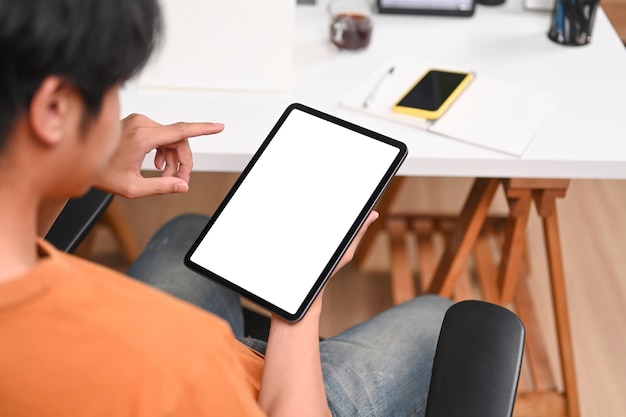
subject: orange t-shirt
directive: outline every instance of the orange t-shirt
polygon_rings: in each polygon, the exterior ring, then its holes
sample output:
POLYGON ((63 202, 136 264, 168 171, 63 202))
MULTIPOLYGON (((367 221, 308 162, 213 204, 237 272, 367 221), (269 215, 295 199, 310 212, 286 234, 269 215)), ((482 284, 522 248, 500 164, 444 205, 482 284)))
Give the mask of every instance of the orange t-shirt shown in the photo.
POLYGON ((58 251, 45 242, 39 242, 44 256, 27 275, 0 285, 0 416, 12 417, 25 416, 108 416, 263 416, 256 402, 263 366, 263 358, 234 338, 226 322, 201 310, 115 272, 58 251))

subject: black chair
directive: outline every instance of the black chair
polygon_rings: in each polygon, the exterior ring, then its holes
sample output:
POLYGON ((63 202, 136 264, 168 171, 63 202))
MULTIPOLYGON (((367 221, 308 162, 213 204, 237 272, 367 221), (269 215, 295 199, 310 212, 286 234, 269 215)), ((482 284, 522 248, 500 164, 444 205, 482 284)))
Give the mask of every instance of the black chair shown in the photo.
MULTIPOLYGON (((435 355, 425 417, 510 417, 513 411, 521 367, 525 334, 524 326, 514 313, 502 307, 481 301, 462 301, 451 306, 444 317, 435 355)), ((63 251, 72 252, 97 222, 111 202, 113 195, 94 189, 83 197, 70 200, 46 236, 47 240, 63 251)), ((245 333, 250 336, 266 340, 269 332, 269 318, 252 310, 244 309, 245 333)))
POLYGON ((93 188, 83 196, 75 199, 70 199, 46 235, 45 238, 61 251, 73 253, 79 245, 89 233, 104 213, 112 201, 114 196, 112 194, 93 188))

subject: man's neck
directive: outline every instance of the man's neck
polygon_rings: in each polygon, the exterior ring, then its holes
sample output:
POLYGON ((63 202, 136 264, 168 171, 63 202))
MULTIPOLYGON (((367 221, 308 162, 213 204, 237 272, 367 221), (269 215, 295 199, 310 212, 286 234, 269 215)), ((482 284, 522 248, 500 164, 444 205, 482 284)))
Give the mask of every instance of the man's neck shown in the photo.
POLYGON ((37 231, 37 204, 26 196, 25 193, 10 193, 6 188, 0 186, 0 222, 0 265, 0 283, 15 279, 20 277, 33 268, 37 261, 37 249, 36 245, 37 231))

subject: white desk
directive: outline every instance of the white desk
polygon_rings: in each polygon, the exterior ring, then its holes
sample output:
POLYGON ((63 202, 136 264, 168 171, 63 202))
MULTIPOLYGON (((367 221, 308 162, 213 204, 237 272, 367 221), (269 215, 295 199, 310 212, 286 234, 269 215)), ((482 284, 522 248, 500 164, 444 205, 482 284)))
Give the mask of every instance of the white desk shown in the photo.
MULTIPOLYGON (((566 47, 551 42, 546 35, 549 24, 549 13, 529 12, 523 9, 521 0, 508 0, 504 5, 495 7, 478 5, 475 16, 468 18, 375 15, 375 26, 371 45, 366 51, 355 53, 340 53, 332 50, 327 41, 327 19, 322 2, 316 6, 299 6, 296 13, 295 84, 291 93, 279 94, 203 91, 127 90, 122 95, 122 113, 141 112, 162 123, 181 121, 218 121, 226 124, 226 129, 221 135, 191 140, 195 158, 195 169, 201 171, 241 171, 288 103, 298 101, 406 142, 411 153, 398 174, 420 176, 584 178, 626 178, 626 136, 622 120, 626 106, 626 56, 623 45, 601 9, 597 13, 592 43, 582 47, 566 47), (338 101, 383 61, 408 53, 435 62, 474 69, 478 74, 516 83, 550 93, 561 99, 557 114, 546 122, 521 159, 513 157, 341 108, 338 101)), ((199 45, 189 45, 190 53, 198 53, 199 45)))
MULTIPOLYGON (((478 178, 457 223, 456 229, 433 277, 431 290, 446 295, 450 294, 460 270, 476 242, 494 192, 500 183, 504 184, 511 210, 494 290, 495 301, 507 305, 516 289, 525 229, 531 205, 535 204, 543 220, 565 392, 540 392, 537 401, 519 397, 515 410, 532 413, 578 417, 579 412, 556 211, 555 199, 564 196, 570 178, 626 179, 626 72, 626 51, 603 11, 598 9, 591 44, 580 47, 567 47, 556 44, 547 39, 550 14, 524 11, 521 0, 508 0, 501 7, 478 6, 472 18, 420 16, 376 16, 372 42, 367 50, 356 53, 339 53, 329 47, 324 0, 315 6, 299 6, 296 13, 295 83, 291 92, 280 94, 241 92, 138 90, 129 87, 122 95, 122 113, 141 112, 164 124, 179 121, 214 121, 226 123, 226 130, 219 135, 191 140, 196 171, 241 171, 287 105, 292 102, 300 102, 403 141, 409 146, 409 155, 398 176, 446 176, 478 178), (339 100, 385 60, 410 53, 429 62, 474 70, 480 76, 487 76, 551 93, 560 99, 557 112, 546 121, 522 157, 516 158, 339 107, 339 100)), ((190 53, 210 53, 197 45, 187 45, 190 53)), ((144 168, 153 169, 148 159, 144 168)))

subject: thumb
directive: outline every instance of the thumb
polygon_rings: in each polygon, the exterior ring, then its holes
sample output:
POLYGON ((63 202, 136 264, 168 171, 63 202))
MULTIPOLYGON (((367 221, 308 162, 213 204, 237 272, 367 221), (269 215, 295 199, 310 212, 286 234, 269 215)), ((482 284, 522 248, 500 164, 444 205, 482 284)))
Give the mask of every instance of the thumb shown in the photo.
POLYGON ((160 177, 146 178, 143 182, 142 186, 137 197, 142 197, 159 194, 184 193, 188 191, 189 187, 188 183, 181 178, 168 176, 169 177, 160 177))

